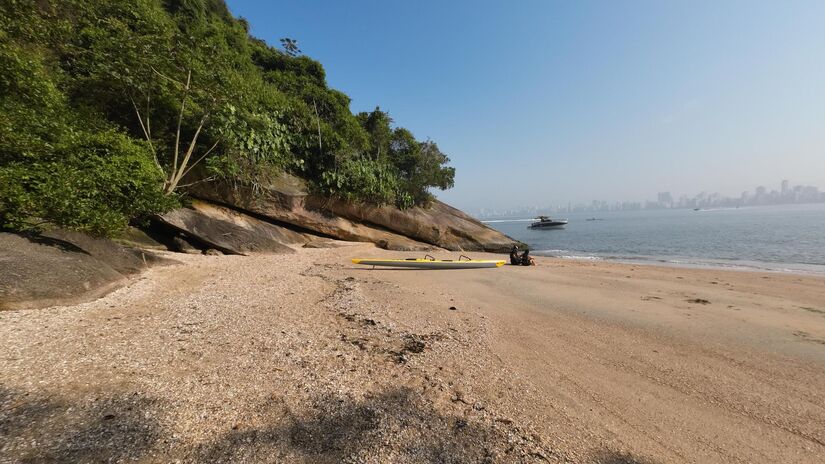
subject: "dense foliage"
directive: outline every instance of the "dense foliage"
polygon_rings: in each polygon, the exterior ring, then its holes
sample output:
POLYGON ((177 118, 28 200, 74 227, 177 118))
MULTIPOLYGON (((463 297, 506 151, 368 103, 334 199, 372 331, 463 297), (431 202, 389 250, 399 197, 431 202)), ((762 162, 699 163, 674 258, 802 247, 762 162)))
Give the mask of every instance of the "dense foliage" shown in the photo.
POLYGON ((393 204, 405 207, 430 201, 429 188, 451 188, 455 171, 446 165, 449 160, 432 141, 418 142, 408 130, 394 126, 388 114, 380 110, 353 115, 346 94, 328 87, 322 65, 301 54, 294 40, 282 39, 284 50, 276 49, 249 35, 246 21, 232 17, 222 0, 0 0, 0 227, 24 229, 46 222, 99 234, 111 234, 135 218, 160 212, 172 206, 189 183, 218 178, 259 184, 275 173, 289 171, 304 178, 321 193, 351 200, 393 204))

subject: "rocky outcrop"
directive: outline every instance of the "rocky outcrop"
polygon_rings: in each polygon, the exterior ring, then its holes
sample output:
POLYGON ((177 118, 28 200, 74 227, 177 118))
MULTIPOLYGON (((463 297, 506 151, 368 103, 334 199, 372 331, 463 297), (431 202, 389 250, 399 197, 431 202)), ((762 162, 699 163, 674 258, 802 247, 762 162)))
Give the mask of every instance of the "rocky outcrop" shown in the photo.
POLYGON ((403 210, 389 206, 381 206, 333 201, 326 202, 325 207, 335 214, 349 219, 378 225, 416 240, 454 251, 468 251, 507 252, 518 242, 471 217, 465 213, 437 200, 427 207, 415 207, 403 210))
POLYGON ((253 191, 248 187, 223 183, 202 183, 193 187, 190 193, 199 198, 223 204, 328 237, 349 241, 372 242, 383 248, 394 250, 412 251, 431 250, 435 247, 458 251, 478 251, 505 252, 518 242, 472 218, 464 213, 439 201, 434 202, 430 207, 419 207, 402 210, 393 207, 341 202, 309 194, 303 181, 293 176, 282 174, 261 190, 253 191))
POLYGON ((299 228, 311 233, 346 241, 371 242, 385 249, 404 251, 429 251, 435 249, 433 245, 421 242, 378 226, 348 219, 337 215, 326 209, 315 200, 309 202, 305 187, 299 179, 284 174, 262 192, 256 192, 246 186, 233 186, 223 183, 201 183, 190 192, 199 198, 223 204, 299 228))
POLYGON ((302 246, 310 240, 307 236, 289 229, 272 224, 222 206, 196 200, 189 207, 175 209, 159 217, 159 221, 213 248, 228 254, 246 254, 250 252, 295 253, 288 245, 302 246))
POLYGON ((129 275, 139 273, 150 265, 174 262, 156 255, 146 250, 123 246, 109 239, 92 237, 80 232, 57 229, 42 233, 36 240, 50 240, 54 243, 65 248, 71 246, 124 275, 129 275))
POLYGON ((35 308, 61 304, 70 304, 94 299, 116 288, 126 281, 126 277, 154 264, 173 262, 156 256, 150 252, 125 248, 109 240, 93 238, 76 232, 55 231, 36 237, 27 237, 10 233, 0 233, 0 310, 35 308))

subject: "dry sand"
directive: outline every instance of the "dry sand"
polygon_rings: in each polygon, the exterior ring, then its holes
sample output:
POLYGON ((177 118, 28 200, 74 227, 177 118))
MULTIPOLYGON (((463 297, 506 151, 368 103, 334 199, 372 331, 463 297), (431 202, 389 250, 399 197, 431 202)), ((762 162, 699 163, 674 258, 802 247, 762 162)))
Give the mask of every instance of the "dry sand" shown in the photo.
POLYGON ((825 462, 825 279, 819 277, 538 259, 538 266, 463 271, 369 270, 348 263, 355 256, 399 256, 364 244, 333 249, 304 249, 296 255, 224 256, 174 256, 184 264, 151 269, 127 286, 96 301, 75 306, 0 313, 0 462, 655 462, 825 462))

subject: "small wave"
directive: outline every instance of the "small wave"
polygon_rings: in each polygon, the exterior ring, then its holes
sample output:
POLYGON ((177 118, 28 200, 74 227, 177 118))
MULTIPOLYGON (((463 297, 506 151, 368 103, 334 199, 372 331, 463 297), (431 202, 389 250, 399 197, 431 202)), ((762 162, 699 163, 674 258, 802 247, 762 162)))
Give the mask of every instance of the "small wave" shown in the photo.
POLYGON ((594 255, 582 255, 570 250, 554 249, 533 251, 533 255, 564 259, 586 261, 609 261, 636 264, 661 265, 668 266, 694 268, 711 268, 763 272, 794 273, 825 275, 825 266, 819 265, 778 263, 743 261, 733 261, 679 257, 667 257, 636 255, 635 256, 607 255, 598 256, 594 255))
POLYGON ((557 258, 574 260, 595 261, 601 261, 605 259, 600 257, 594 256, 586 256, 566 255, 558 255, 557 258))
POLYGON ((487 224, 488 223, 499 223, 520 222, 531 222, 535 220, 533 219, 503 219, 499 220, 481 220, 480 222, 487 224))
POLYGON ((532 253, 535 255, 540 256, 552 257, 556 258, 578 260, 590 260, 592 261, 603 260, 604 258, 598 256, 588 255, 582 255, 570 254, 574 253, 569 250, 562 250, 551 249, 547 250, 538 250, 532 253))

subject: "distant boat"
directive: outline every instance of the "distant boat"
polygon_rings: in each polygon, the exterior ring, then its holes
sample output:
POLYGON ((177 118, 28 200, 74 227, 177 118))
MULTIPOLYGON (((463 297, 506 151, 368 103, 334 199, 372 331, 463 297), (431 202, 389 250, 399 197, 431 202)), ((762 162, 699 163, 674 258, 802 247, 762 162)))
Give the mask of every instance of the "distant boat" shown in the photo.
POLYGON ((546 216, 539 216, 535 219, 539 220, 537 222, 533 222, 529 227, 535 229, 553 229, 564 228, 569 222, 565 219, 555 220, 550 218, 546 216))
POLYGON ((696 211, 700 211, 702 209, 700 208, 695 208, 692 210, 696 211))
POLYGON ((603 218, 599 218, 593 217, 591 218, 587 218, 586 221, 599 221, 603 220, 603 218))

